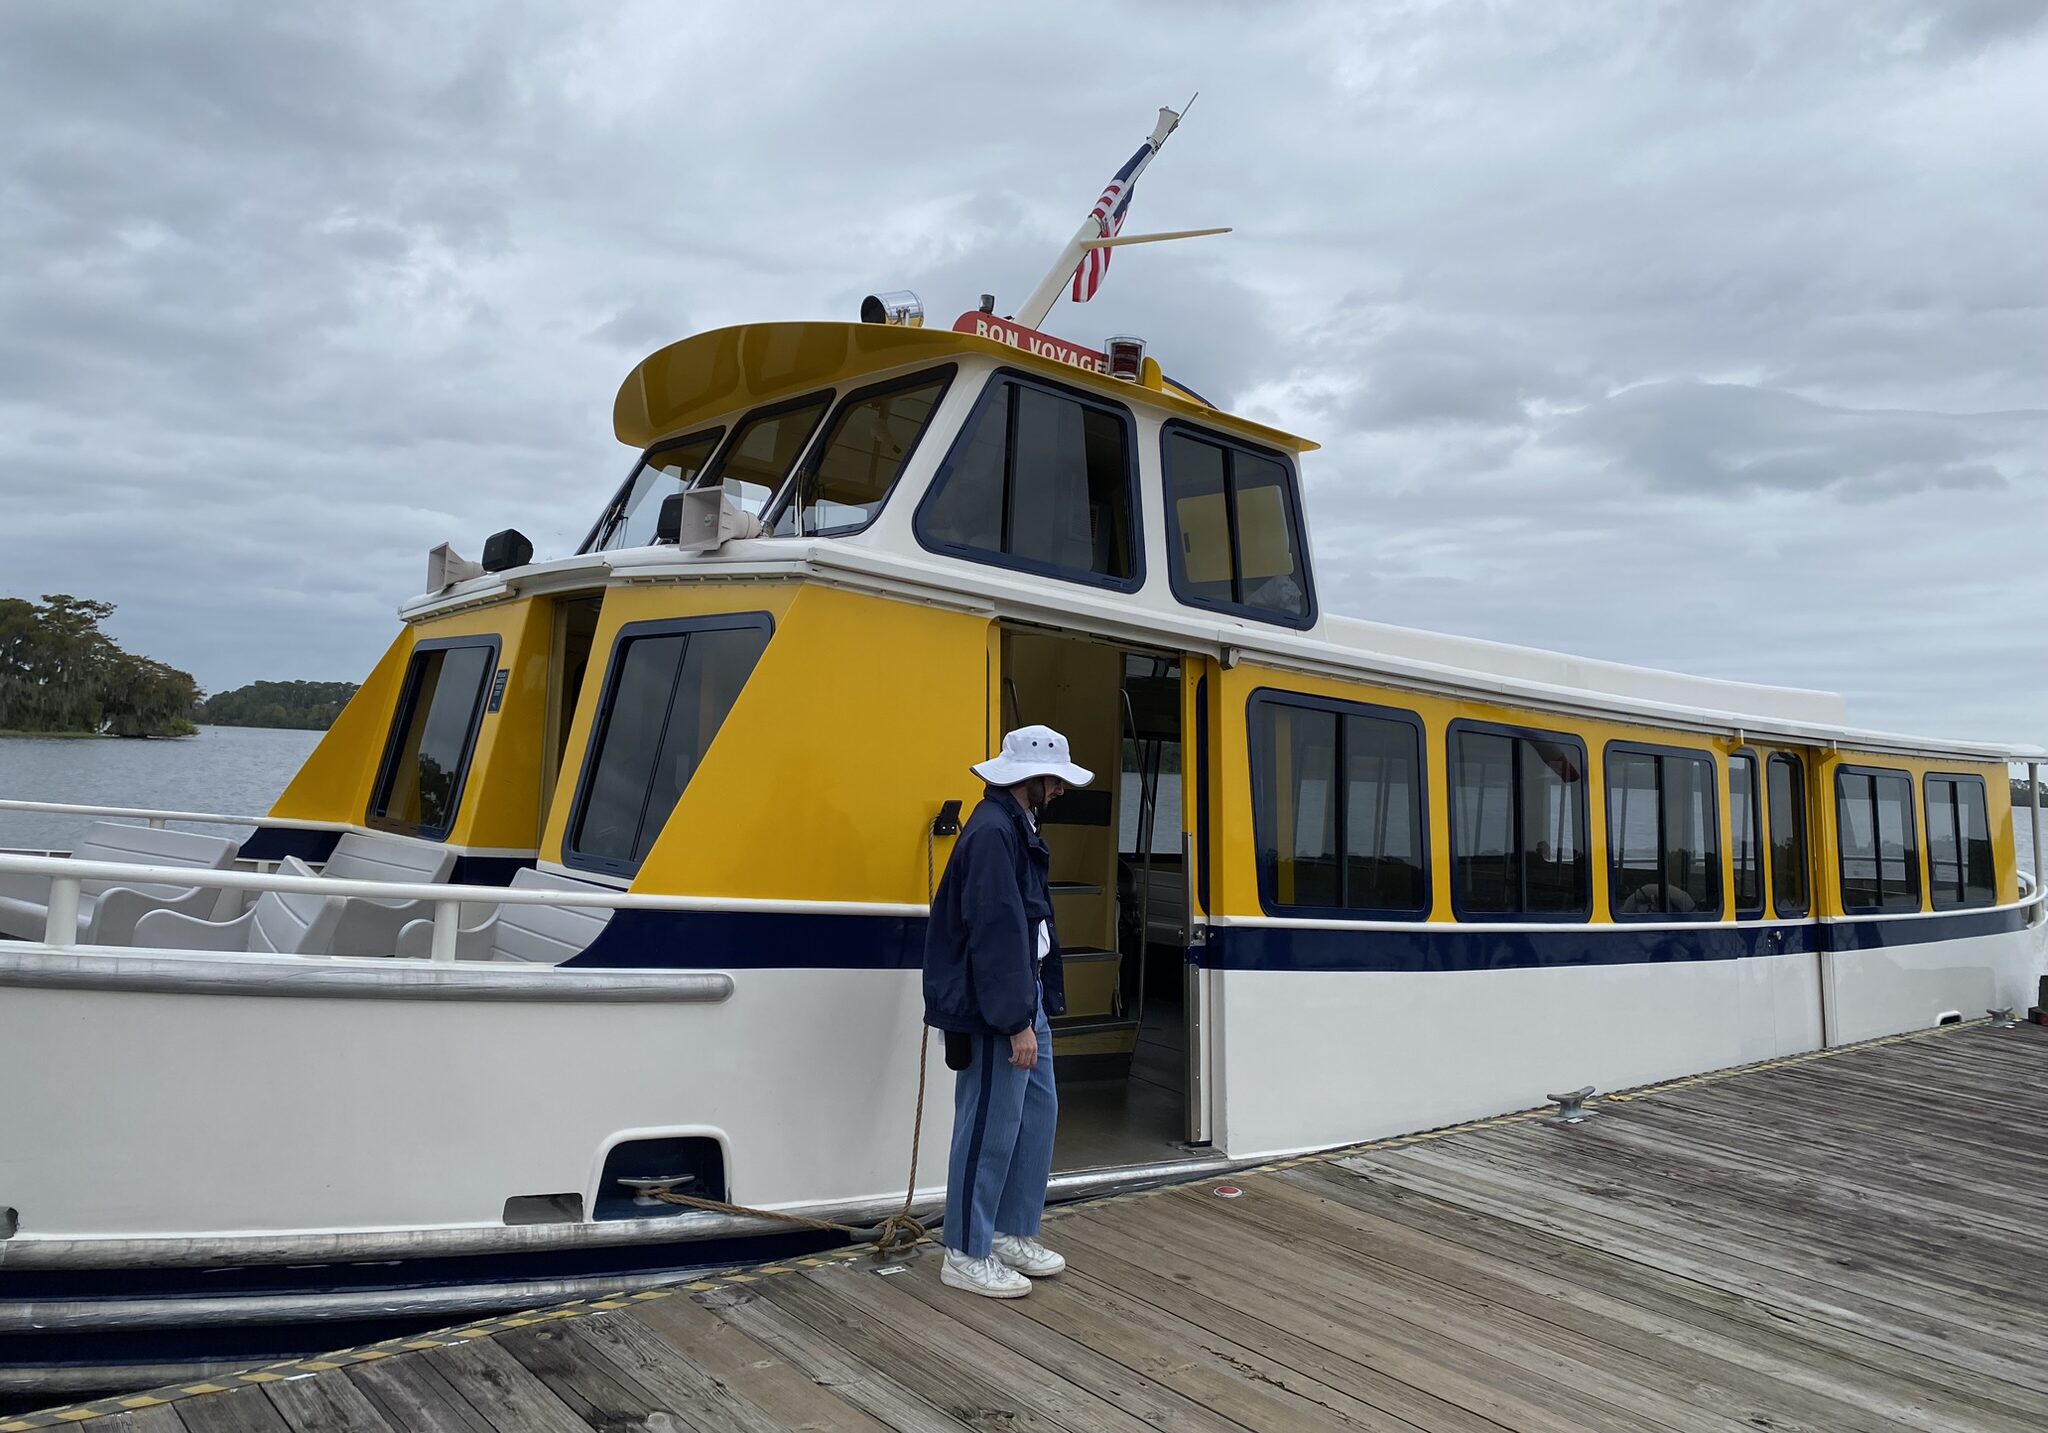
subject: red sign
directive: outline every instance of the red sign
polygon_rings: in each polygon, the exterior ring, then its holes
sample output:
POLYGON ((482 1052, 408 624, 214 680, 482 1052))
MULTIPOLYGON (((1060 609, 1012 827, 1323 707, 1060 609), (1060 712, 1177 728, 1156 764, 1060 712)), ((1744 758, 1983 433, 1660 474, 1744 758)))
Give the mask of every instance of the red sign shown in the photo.
POLYGON ((972 311, 961 315, 953 326, 953 331, 989 339, 1042 357, 1104 375, 1109 373, 1107 356, 1102 352, 1072 344, 1049 335, 982 312, 972 311))

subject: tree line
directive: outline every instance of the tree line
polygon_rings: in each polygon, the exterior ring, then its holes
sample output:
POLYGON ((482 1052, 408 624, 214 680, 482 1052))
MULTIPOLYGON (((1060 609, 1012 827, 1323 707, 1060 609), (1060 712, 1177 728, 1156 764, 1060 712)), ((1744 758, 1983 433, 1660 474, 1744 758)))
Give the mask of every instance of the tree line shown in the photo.
POLYGON ((353 682, 259 681, 208 698, 200 707, 200 720, 214 725, 327 730, 359 687, 353 682))
POLYGON ((40 603, 0 597, 0 729, 39 733, 105 733, 124 736, 189 735, 201 694, 193 676, 158 661, 125 651, 100 628, 116 606, 66 594, 45 594, 40 603))

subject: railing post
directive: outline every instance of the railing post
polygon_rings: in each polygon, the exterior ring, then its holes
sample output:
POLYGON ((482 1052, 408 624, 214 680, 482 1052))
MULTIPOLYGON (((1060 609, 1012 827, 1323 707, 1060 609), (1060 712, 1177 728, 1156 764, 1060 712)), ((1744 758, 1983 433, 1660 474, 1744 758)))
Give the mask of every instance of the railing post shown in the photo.
POLYGON ((80 882, 78 877, 59 876, 52 879, 46 910, 45 944, 54 947, 70 947, 77 943, 80 882))
POLYGON ((435 901, 430 959, 437 963, 452 963, 456 958, 456 942, 460 905, 457 901, 443 899, 435 901))
POLYGON ((147 823, 150 829, 160 830, 165 829, 165 820, 160 817, 150 817, 147 823))

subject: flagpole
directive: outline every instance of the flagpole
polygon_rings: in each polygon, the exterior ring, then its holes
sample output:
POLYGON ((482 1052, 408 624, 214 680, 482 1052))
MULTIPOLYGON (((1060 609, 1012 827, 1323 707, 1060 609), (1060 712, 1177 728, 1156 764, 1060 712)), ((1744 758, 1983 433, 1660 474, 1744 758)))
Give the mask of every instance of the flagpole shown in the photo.
MULTIPOLYGON (((1014 321, 1027 328, 1039 328, 1069 282, 1089 247, 1087 241, 1101 239, 1103 233, 1091 210, 1048 272, 1014 316, 1014 321)), ((1180 121, 1180 113, 1162 106, 1154 131, 1147 141, 1147 151, 1140 159, 1128 182, 1133 186, 1180 121)))

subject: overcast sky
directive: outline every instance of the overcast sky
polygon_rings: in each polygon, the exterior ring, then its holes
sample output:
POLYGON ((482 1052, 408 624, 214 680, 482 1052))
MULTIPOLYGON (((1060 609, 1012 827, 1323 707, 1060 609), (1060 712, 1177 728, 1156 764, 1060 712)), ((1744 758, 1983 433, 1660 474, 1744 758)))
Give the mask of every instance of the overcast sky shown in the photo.
POLYGON ((1690 671, 1843 690, 1859 725, 2019 740, 2048 739, 2048 264, 2048 4, 2038 0, 1381 5, 1033 4, 1004 21, 959 6, 207 4, 13 0, 0 21, 0 596, 65 591, 117 601, 116 636, 221 690, 255 678, 361 678, 389 639, 430 546, 517 525, 549 556, 569 551, 630 464, 608 421, 617 384, 644 353, 691 332, 754 319, 851 318, 870 289, 913 287, 943 323, 989 289, 1014 308, 1163 105, 1202 98, 1136 192, 1131 230, 1234 224, 1233 236, 1124 253, 1094 304, 1056 307, 1047 328, 1080 341, 1136 331, 1173 373, 1218 402, 1322 441, 1305 466, 1324 604, 1335 611, 1690 671))

